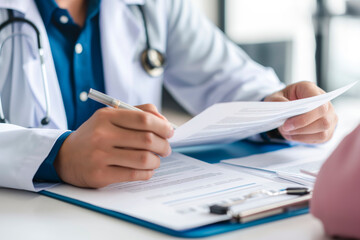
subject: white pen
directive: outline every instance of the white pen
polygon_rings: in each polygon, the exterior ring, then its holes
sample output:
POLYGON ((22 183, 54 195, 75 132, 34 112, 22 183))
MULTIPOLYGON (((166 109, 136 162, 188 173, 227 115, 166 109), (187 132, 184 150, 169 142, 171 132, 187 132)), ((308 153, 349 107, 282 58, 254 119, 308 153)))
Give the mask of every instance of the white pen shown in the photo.
MULTIPOLYGON (((128 104, 121 101, 91 88, 90 89, 88 94, 88 98, 109 106, 116 108, 120 108, 137 111, 144 111, 140 109, 128 104)), ((175 129, 174 130, 178 127, 175 124, 171 123, 170 122, 171 126, 175 129)))

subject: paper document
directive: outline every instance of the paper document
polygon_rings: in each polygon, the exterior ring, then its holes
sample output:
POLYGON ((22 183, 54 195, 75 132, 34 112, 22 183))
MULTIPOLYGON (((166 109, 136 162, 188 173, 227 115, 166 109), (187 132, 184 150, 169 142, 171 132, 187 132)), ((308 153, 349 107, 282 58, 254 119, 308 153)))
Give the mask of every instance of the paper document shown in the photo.
POLYGON ((243 167, 271 172, 282 178, 302 184, 312 186, 316 179, 316 174, 320 169, 323 163, 327 158, 331 151, 325 147, 319 146, 319 147, 304 145, 299 145, 294 147, 279 150, 262 154, 251 155, 247 157, 230 159, 221 161, 223 163, 243 167))
MULTIPOLYGON (((234 201, 247 194, 261 189, 278 190, 297 185, 291 184, 278 183, 267 179, 254 176, 244 173, 237 172, 216 166, 188 157, 179 153, 174 153, 170 156, 162 159, 160 168, 156 170, 154 177, 148 181, 142 181, 114 184, 99 190, 83 189, 64 184, 58 185, 48 191, 85 202, 103 208, 119 212, 175 230, 185 230, 229 219, 229 215, 215 215, 209 213, 209 206, 216 203, 228 203, 234 201)), ((261 197, 256 199, 252 199, 239 206, 238 210, 253 208, 266 205, 288 199, 296 198, 296 196, 282 195, 274 197, 261 197)))
POLYGON ((346 91, 356 84, 356 82, 331 92, 313 97, 287 102, 232 102, 215 104, 204 111, 183 125, 177 128, 174 135, 170 140, 172 147, 178 147, 204 144, 233 142, 256 134, 274 129, 282 125, 288 118, 308 112, 328 102, 346 91))

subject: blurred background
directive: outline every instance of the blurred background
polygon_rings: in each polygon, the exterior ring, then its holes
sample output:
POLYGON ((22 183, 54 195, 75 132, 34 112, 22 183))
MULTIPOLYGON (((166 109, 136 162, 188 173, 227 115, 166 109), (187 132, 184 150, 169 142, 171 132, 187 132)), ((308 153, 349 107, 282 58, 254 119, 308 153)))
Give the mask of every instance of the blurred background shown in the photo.
MULTIPOLYGON (((194 6, 200 10, 234 42, 242 48, 254 59, 263 65, 273 67, 282 82, 288 84, 304 80, 315 82, 326 91, 330 91, 360 79, 360 0, 219 0, 191 0, 194 6)), ((344 95, 333 101, 339 114, 349 116, 355 124, 360 122, 360 82, 344 95)), ((164 98, 168 98, 167 93, 164 98)))
MULTIPOLYGON (((264 65, 273 67, 281 80, 287 84, 303 80, 313 81, 323 88, 328 91, 360 79, 360 0, 233 0, 192 0, 193 4, 197 7, 232 40, 244 49, 251 57, 264 65)), ((359 98, 360 84, 347 94, 359 98)))

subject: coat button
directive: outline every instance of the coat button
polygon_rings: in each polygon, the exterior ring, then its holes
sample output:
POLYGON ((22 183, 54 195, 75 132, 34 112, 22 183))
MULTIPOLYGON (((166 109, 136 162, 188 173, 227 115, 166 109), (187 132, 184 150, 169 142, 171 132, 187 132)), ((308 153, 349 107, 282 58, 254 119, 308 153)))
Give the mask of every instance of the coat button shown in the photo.
POLYGON ((63 15, 62 15, 59 20, 61 20, 59 21, 63 24, 67 24, 69 20, 69 18, 67 16, 63 15))
POLYGON ((80 93, 79 98, 82 102, 83 102, 87 101, 88 97, 88 95, 86 91, 84 91, 80 93))
POLYGON ((81 54, 83 50, 83 48, 82 44, 78 43, 75 45, 75 51, 77 54, 81 54))

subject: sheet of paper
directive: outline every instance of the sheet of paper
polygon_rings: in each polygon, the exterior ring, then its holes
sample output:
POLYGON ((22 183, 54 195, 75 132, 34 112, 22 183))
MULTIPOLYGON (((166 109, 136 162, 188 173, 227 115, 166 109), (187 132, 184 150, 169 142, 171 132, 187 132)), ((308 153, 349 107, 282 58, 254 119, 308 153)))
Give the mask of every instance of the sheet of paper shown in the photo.
POLYGON ((174 135, 170 140, 171 146, 176 147, 216 143, 223 143, 236 141, 250 136, 276 128, 282 125, 288 118, 308 112, 322 105, 340 95, 356 84, 356 82, 331 92, 313 97, 294 101, 284 102, 233 102, 216 104, 210 107, 183 125, 177 128, 174 135))
POLYGON ((301 145, 293 147, 279 150, 262 154, 257 154, 242 158, 238 158, 223 160, 222 163, 244 167, 249 168, 262 170, 274 173, 279 177, 300 183, 306 185, 312 185, 315 181, 315 177, 304 172, 317 173, 325 160, 326 160, 331 151, 332 150, 325 145, 316 147, 315 146, 301 145))
MULTIPOLYGON (((239 172, 229 170, 194 159, 178 153, 174 153, 169 157, 163 158, 161 165, 151 180, 125 183, 114 184, 102 189, 95 190, 78 188, 63 184, 56 186, 48 191, 89 203, 96 206, 120 212, 166 227, 176 230, 184 230, 228 219, 228 216, 210 214, 208 208, 210 204, 231 202, 248 193, 261 189, 279 190, 293 185, 275 182, 268 179, 262 178, 239 172)), ((296 197, 284 195, 275 197, 264 197, 250 200, 240 206, 240 210, 252 208, 265 205, 287 199, 296 197)))

